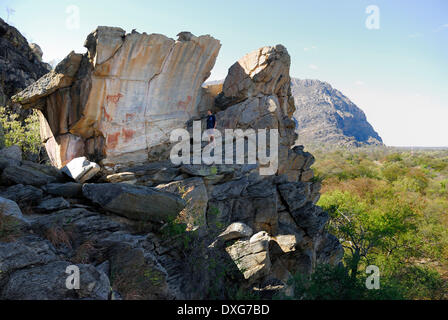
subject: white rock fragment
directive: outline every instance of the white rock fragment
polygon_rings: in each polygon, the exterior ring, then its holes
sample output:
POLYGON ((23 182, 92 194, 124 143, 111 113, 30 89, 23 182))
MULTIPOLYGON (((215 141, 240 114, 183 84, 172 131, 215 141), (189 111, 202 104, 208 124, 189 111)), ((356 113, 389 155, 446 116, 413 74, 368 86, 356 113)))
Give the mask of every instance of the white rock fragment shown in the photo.
POLYGON ((85 183, 96 175, 100 170, 100 166, 94 162, 90 162, 86 157, 79 157, 81 158, 76 158, 72 160, 64 167, 60 170, 65 174, 70 177, 77 182, 81 183, 85 183))

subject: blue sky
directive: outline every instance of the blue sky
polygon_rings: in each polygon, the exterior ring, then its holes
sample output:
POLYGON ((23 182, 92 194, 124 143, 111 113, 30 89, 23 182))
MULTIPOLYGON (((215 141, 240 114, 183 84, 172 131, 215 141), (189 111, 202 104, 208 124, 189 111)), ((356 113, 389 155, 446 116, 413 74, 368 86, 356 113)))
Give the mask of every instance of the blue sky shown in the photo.
POLYGON ((86 0, 57 1, 53 0, 0 0, 0 17, 6 20, 9 12, 9 22, 15 26, 32 42, 38 43, 44 51, 44 60, 61 59, 71 51, 84 52, 83 44, 87 35, 99 25, 120 26, 129 32, 135 28, 140 32, 161 33, 174 38, 181 31, 189 31, 197 35, 210 34, 221 41, 223 46, 210 80, 225 78, 229 67, 244 54, 266 45, 284 44, 292 57, 291 75, 300 78, 310 78, 326 81, 345 94, 364 110, 369 121, 383 138, 387 146, 448 146, 448 0, 380 0, 376 1, 352 0, 320 0, 312 1, 290 0, 265 1, 245 0, 209 1, 197 0, 183 1, 167 0, 163 1, 133 0, 124 1, 86 0), (375 5, 379 10, 379 29, 368 29, 365 22, 372 13, 365 13, 368 5, 375 5), (74 11, 69 10, 73 4, 79 9, 79 26, 73 18, 74 11))

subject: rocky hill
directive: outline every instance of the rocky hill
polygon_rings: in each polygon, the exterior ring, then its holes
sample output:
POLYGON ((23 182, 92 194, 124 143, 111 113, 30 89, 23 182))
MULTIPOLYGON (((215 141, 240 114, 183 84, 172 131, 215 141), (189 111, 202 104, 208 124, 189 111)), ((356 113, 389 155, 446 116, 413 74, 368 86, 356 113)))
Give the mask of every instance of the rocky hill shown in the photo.
POLYGON ((382 139, 368 122, 364 112, 339 91, 335 89, 328 83, 317 80, 302 80, 293 78, 291 84, 292 93, 296 107, 296 111, 293 116, 297 121, 297 130, 299 137, 297 144, 302 145, 308 145, 325 144, 351 146, 372 145, 382 145, 382 139))
MULTIPOLYGON (((198 37, 186 32, 179 33, 177 41, 158 34, 126 33, 120 28, 100 27, 87 37, 85 55, 72 53, 51 72, 12 98, 26 108, 36 108, 40 114, 42 137, 54 166, 47 166, 22 160, 20 150, 14 147, 0 151, 1 188, 0 279, 0 299, 217 299, 260 296, 266 299, 279 292, 291 294, 293 289, 287 281, 296 273, 309 274, 320 263, 339 264, 343 251, 338 240, 326 231, 328 214, 315 205, 319 198, 320 183, 313 180, 313 156, 298 146, 292 147, 297 137, 291 117, 295 110, 290 89, 290 56, 284 46, 263 47, 243 57, 231 67, 224 84, 202 88, 201 84, 209 76, 220 47, 219 41, 207 35, 198 37), (278 150, 278 170, 269 175, 259 174, 266 164, 259 151, 255 163, 220 164, 218 146, 213 151, 215 164, 174 164, 169 157, 173 144, 168 133, 175 128, 194 129, 204 110, 218 107, 218 129, 278 129, 278 149, 272 139, 261 150, 270 154, 278 150), (66 286, 66 269, 78 267, 82 276, 79 289, 73 290, 66 286)), ((208 146, 187 138, 185 148, 205 152, 208 146)))
POLYGON ((20 33, 17 29, 9 25, 0 18, 0 106, 4 106, 8 104, 11 97, 33 83, 45 74, 49 72, 50 66, 42 61, 42 52, 40 48, 37 44, 29 44, 25 38, 20 33))

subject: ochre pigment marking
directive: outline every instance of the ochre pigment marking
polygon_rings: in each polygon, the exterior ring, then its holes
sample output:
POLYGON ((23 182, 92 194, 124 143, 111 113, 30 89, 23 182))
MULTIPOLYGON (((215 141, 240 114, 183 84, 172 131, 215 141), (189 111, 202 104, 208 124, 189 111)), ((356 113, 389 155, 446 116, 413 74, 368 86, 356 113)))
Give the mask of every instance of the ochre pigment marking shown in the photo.
POLYGON ((107 140, 107 146, 111 148, 112 149, 116 148, 120 134, 120 132, 116 132, 116 133, 108 135, 107 140))
POLYGON ((128 130, 124 128, 122 130, 122 135, 124 136, 125 142, 129 142, 134 136, 136 132, 136 131, 130 129, 128 130))
POLYGON ((107 95, 106 100, 109 103, 117 104, 123 96, 121 93, 116 94, 118 95, 107 95))
POLYGON ((188 96, 186 101, 179 101, 178 103, 178 107, 184 109, 186 111, 188 106, 192 101, 192 96, 188 96))
POLYGON ((109 122, 113 121, 112 120, 112 117, 108 114, 105 107, 103 106, 102 105, 103 119, 109 122))

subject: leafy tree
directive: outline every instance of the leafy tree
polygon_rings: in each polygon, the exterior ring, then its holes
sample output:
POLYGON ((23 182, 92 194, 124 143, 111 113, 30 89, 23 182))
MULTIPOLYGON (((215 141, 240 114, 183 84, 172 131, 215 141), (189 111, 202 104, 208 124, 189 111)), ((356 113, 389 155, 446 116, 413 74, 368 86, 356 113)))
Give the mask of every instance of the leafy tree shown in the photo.
POLYGON ((39 118, 37 113, 35 111, 22 122, 18 120, 19 116, 17 114, 7 111, 5 107, 0 107, 0 147, 7 147, 15 145, 20 146, 26 155, 37 155, 41 152, 42 144, 40 134, 39 118))

